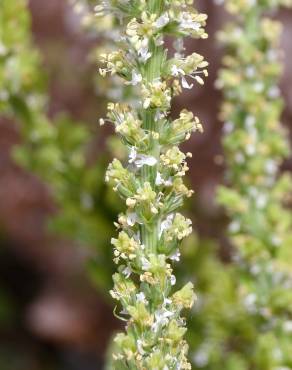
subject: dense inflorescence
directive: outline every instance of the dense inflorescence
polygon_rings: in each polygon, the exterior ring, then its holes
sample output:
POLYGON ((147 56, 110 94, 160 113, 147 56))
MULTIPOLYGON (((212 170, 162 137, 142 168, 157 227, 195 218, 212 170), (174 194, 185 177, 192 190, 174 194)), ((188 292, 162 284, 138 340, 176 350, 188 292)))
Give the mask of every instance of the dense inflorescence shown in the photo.
POLYGON ((224 128, 225 135, 223 143, 226 157, 228 187, 221 187, 219 191, 219 202, 226 207, 231 219, 229 230, 230 239, 236 248, 234 257, 238 270, 238 298, 248 315, 248 319, 256 330, 252 339, 247 334, 241 345, 246 354, 241 360, 241 367, 267 370, 292 369, 292 360, 288 344, 291 339, 292 292, 291 257, 289 250, 291 242, 291 212, 288 208, 291 192, 291 179, 289 175, 279 173, 279 167, 289 152, 286 133, 279 123, 283 105, 278 84, 282 69, 281 60, 281 50, 279 46, 281 29, 280 23, 267 17, 266 12, 281 5, 288 5, 289 1, 227 1, 226 8, 237 17, 235 21, 227 26, 224 32, 219 33, 219 38, 226 48, 226 54, 223 60, 224 68, 221 70, 217 84, 224 92, 225 102, 222 107, 221 118, 225 121, 224 128))
POLYGON ((114 14, 121 24, 119 37, 116 38, 116 44, 120 47, 100 56, 104 65, 100 70, 101 76, 108 74, 118 76, 124 81, 124 86, 136 86, 136 106, 123 103, 109 103, 107 118, 100 121, 101 125, 107 122, 112 123, 130 153, 127 167, 115 158, 106 172, 106 181, 112 184, 115 190, 126 203, 127 211, 119 216, 116 226, 119 230, 118 237, 112 239, 115 263, 119 265, 117 273, 113 276, 114 287, 110 294, 118 301, 123 310, 119 314, 120 318, 126 322, 126 332, 118 334, 115 339, 115 349, 113 355, 115 369, 191 369, 186 357, 188 346, 183 338, 186 331, 185 320, 181 315, 183 308, 191 308, 195 300, 192 283, 188 283, 181 289, 173 293, 173 287, 177 281, 173 272, 172 262, 180 259, 179 243, 191 233, 191 221, 177 212, 184 198, 192 195, 192 191, 185 186, 182 179, 188 169, 186 161, 191 154, 182 153, 177 145, 189 138, 192 132, 202 131, 201 122, 191 112, 184 110, 177 119, 173 120, 169 117, 172 98, 177 95, 184 89, 191 89, 195 82, 203 85, 203 77, 207 75, 207 63, 201 55, 194 53, 189 56, 184 55, 183 37, 190 36, 196 38, 206 38, 205 27, 207 16, 199 13, 192 7, 192 1, 164 1, 160 0, 136 1, 104 1, 95 7, 97 16, 103 16, 109 13, 114 14), (174 37, 175 54, 171 57, 163 44, 166 35, 174 37))

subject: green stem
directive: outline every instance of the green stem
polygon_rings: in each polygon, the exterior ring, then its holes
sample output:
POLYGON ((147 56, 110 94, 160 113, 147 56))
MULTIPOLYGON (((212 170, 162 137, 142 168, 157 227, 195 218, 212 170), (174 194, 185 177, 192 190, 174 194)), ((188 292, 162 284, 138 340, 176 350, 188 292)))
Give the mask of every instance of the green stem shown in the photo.
MULTIPOLYGON (((152 54, 145 68, 145 77, 148 83, 150 83, 161 76, 161 65, 162 65, 164 49, 162 47, 158 47, 153 44, 150 50, 152 54)), ((141 226, 141 235, 143 244, 151 253, 156 253, 160 226, 160 220, 156 220, 153 223, 141 226)), ((158 131, 155 119, 155 111, 150 109, 142 113, 143 119, 143 128, 150 131, 158 131)), ((157 175, 157 166, 149 167, 151 166, 144 165, 142 169, 142 182, 149 182, 154 189, 155 186, 155 182, 157 175)), ((148 154, 154 157, 159 161, 160 157, 160 148, 159 141, 152 137, 148 154)), ((155 1, 156 6, 160 5, 156 3, 164 3, 161 1, 155 1)))
POLYGON ((148 0, 148 9, 150 13, 159 15, 163 12, 164 4, 164 0, 148 0))

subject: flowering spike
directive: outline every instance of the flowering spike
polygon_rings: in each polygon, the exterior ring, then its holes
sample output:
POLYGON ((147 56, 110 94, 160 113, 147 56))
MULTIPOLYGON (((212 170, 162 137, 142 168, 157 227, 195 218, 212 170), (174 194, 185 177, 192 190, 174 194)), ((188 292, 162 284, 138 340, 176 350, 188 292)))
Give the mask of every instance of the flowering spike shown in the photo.
MULTIPOLYGON (((224 66, 219 75, 218 86, 223 89, 225 99, 220 117, 225 121, 223 146, 226 154, 228 180, 230 187, 221 187, 218 196, 219 202, 225 206, 232 220, 229 226, 230 239, 235 247, 234 257, 237 268, 237 297, 239 306, 246 316, 241 320, 252 323, 253 332, 245 344, 246 350, 240 348, 238 352, 244 368, 286 369, 291 368, 291 362, 287 361, 291 353, 286 344, 290 342, 291 334, 285 332, 285 325, 290 322, 292 297, 291 288, 292 284, 291 261, 287 260, 291 246, 291 228, 292 224, 291 211, 285 207, 292 191, 290 175, 279 173, 279 166, 290 151, 286 133, 280 123, 283 103, 278 85, 282 68, 280 44, 281 24, 267 17, 267 11, 275 9, 281 5, 292 5, 292 0, 274 0, 252 1, 225 0, 226 8, 236 16, 235 20, 226 26, 225 30, 219 34, 219 38, 226 47, 227 53, 223 61, 224 66), (281 355, 275 357, 276 352, 281 355)), ((224 353, 224 362, 229 369, 226 353, 224 353)), ((244 342, 244 337, 238 336, 236 340, 244 342)))
POLYGON ((196 11, 189 0, 113 0, 100 2, 95 9, 97 17, 103 17, 108 14, 114 15, 120 22, 120 34, 117 40, 117 49, 101 56, 102 65, 100 75, 114 75, 124 81, 124 86, 135 86, 137 108, 123 103, 109 103, 107 119, 100 120, 101 124, 108 122, 113 124, 117 133, 127 148, 129 155, 128 165, 124 165, 116 159, 110 164, 105 178, 125 201, 128 208, 125 214, 120 215, 116 224, 120 231, 118 237, 112 239, 115 263, 119 265, 118 272, 114 276, 114 287, 110 294, 121 303, 122 311, 118 314, 127 321, 126 333, 117 335, 115 341, 115 350, 113 354, 113 369, 191 369, 186 357, 188 347, 183 337, 186 331, 184 319, 180 315, 182 310, 191 308, 196 299, 191 282, 176 292, 172 292, 176 281, 171 263, 180 259, 179 245, 182 239, 191 234, 191 221, 177 213, 177 208, 181 206, 184 198, 193 194, 183 183, 182 178, 188 169, 186 161, 191 154, 184 155, 176 146, 189 138, 192 132, 202 132, 202 126, 198 118, 184 109, 176 120, 172 120, 169 115, 172 98, 185 88, 190 89, 196 84, 203 84, 208 64, 201 55, 194 53, 188 56, 184 56, 183 37, 206 38, 205 28, 207 16, 196 11), (175 54, 170 58, 164 46, 165 35, 173 36, 176 40, 174 44, 175 54))

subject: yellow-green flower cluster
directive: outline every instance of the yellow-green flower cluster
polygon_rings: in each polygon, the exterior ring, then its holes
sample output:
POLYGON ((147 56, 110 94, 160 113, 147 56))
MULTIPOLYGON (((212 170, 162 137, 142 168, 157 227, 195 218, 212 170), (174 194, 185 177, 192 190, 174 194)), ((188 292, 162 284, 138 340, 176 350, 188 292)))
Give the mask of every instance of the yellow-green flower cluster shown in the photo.
POLYGON ((13 111, 18 111, 25 108, 21 106, 20 100, 25 96, 27 103, 33 107, 37 107, 43 104, 43 96, 38 92, 42 86, 42 81, 34 66, 39 63, 40 59, 37 52, 28 48, 28 40, 30 20, 28 14, 25 10, 26 1, 12 1, 2 0, 0 6, 0 112, 3 114, 12 115, 13 111), (19 15, 16 20, 15 14, 19 15))
POLYGON ((237 15, 245 14, 249 12, 254 10, 256 8, 261 11, 270 10, 275 10, 280 6, 291 6, 291 1, 289 0, 227 0, 229 1, 225 1, 226 9, 231 13, 237 15))
POLYGON ((191 233, 191 221, 177 212, 185 197, 191 196, 192 192, 184 184, 182 179, 188 169, 186 161, 192 155, 182 153, 177 145, 189 138, 192 132, 202 132, 202 126, 198 118, 184 109, 176 120, 172 120, 169 115, 172 98, 181 92, 183 88, 191 88, 195 82, 202 85, 208 64, 201 55, 194 53, 188 57, 184 55, 183 37, 206 38, 205 27, 207 16, 197 12, 190 1, 178 1, 156 0, 145 1, 129 0, 101 1, 95 8, 98 17, 108 14, 114 15, 121 21, 120 34, 116 39, 117 49, 101 56, 104 66, 99 70, 103 76, 108 73, 121 79, 125 87, 130 86, 135 87, 135 106, 119 102, 109 104, 107 118, 101 119, 100 123, 111 122, 128 150, 128 164, 123 164, 116 159, 111 163, 106 174, 106 180, 112 184, 115 190, 126 203, 127 211, 119 216, 116 226, 120 230, 118 237, 112 239, 114 250, 114 261, 119 265, 118 272, 114 276, 114 287, 110 294, 120 302, 122 310, 118 315, 127 322, 126 333, 116 335, 112 365, 114 369, 191 369, 186 356, 188 347, 183 337, 186 331, 185 321, 181 316, 181 311, 186 308, 191 308, 195 300, 192 283, 188 283, 180 290, 173 292, 173 287, 176 283, 172 263, 180 259, 179 243, 191 233), (166 35, 175 37, 174 49, 176 53, 170 57, 163 45, 166 35))
POLYGON ((272 20, 265 15, 268 10, 289 3, 285 1, 240 1, 226 0, 225 4, 227 9, 236 15, 236 20, 227 26, 225 30, 219 34, 219 38, 226 48, 226 54, 223 60, 224 67, 221 71, 217 83, 218 87, 223 89, 225 100, 222 108, 221 117, 224 122, 224 138, 223 143, 227 164, 226 181, 229 186, 220 188, 218 196, 220 204, 225 206, 230 217, 229 232, 231 242, 236 247, 233 256, 238 269, 238 283, 237 298, 247 320, 251 321, 256 329, 256 335, 248 338, 238 338, 238 349, 233 350, 233 356, 241 357, 237 368, 249 368, 271 370, 292 368, 292 360, 287 344, 291 335, 287 327, 291 321, 292 307, 292 275, 289 266, 292 262, 289 250, 292 239, 291 230, 292 222, 291 213, 286 206, 292 189, 291 176, 279 173, 279 167, 289 152, 286 133, 279 123, 283 104, 278 84, 282 69, 279 43, 281 28, 279 22, 272 20))

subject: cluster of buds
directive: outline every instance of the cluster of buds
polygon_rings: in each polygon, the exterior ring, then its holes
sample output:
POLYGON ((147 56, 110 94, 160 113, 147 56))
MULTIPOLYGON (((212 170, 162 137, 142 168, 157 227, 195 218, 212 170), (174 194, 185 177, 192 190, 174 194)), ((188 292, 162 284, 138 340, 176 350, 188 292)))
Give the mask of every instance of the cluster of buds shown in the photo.
POLYGON ((111 240, 114 248, 115 263, 119 265, 118 272, 114 276, 114 287, 110 294, 121 304, 120 318, 127 322, 125 333, 117 335, 114 342, 113 361, 112 369, 191 369, 187 356, 188 346, 184 338, 185 329, 185 319, 181 316, 182 310, 191 308, 196 297, 193 291, 193 284, 189 283, 179 290, 173 292, 176 281, 172 264, 180 259, 179 245, 181 241, 192 232, 191 221, 177 212, 185 197, 194 193, 185 186, 182 179, 188 169, 186 161, 191 155, 182 153, 176 145, 190 138, 191 132, 202 132, 202 126, 198 118, 184 109, 175 121, 170 118, 171 99, 184 89, 194 86, 188 80, 203 84, 203 78, 208 75, 206 68, 208 64, 201 55, 194 53, 189 56, 184 56, 183 37, 207 38, 204 28, 207 16, 196 11, 190 0, 172 1, 168 0, 130 1, 114 0, 101 2, 95 9, 97 17, 103 17, 109 14, 114 15, 120 22, 119 35, 116 39, 117 49, 101 56, 103 64, 100 70, 102 77, 108 73, 118 77, 123 83, 124 87, 130 86, 135 87, 135 104, 109 103, 107 119, 101 119, 100 123, 111 122, 128 151, 128 164, 123 164, 115 158, 106 172, 106 179, 127 205, 127 211, 119 216, 116 225, 119 231, 118 237, 111 240), (175 55, 170 58, 164 46, 165 36, 175 37, 175 55))
POLYGON ((249 338, 245 350, 239 346, 237 356, 240 360, 235 368, 251 368, 272 370, 292 368, 290 351, 287 346, 291 334, 286 329, 292 315, 292 289, 291 259, 287 258, 290 252, 292 218, 287 206, 291 192, 291 179, 288 175, 278 173, 279 166, 289 153, 289 147, 286 139, 287 135, 279 122, 283 106, 278 85, 281 69, 281 51, 279 46, 281 25, 265 15, 267 11, 282 5, 287 5, 289 1, 245 1, 225 0, 226 8, 235 15, 237 20, 227 26, 224 32, 219 33, 219 38, 226 47, 227 53, 223 60, 224 67, 220 72, 217 84, 223 91, 225 99, 222 109, 221 116, 224 121, 224 138, 223 143, 228 167, 226 180, 229 186, 220 188, 218 196, 219 202, 226 207, 232 221, 229 226, 229 233, 232 243, 236 247, 234 259, 238 267, 238 278, 237 297, 245 312, 241 314, 256 328, 255 335, 249 338))

